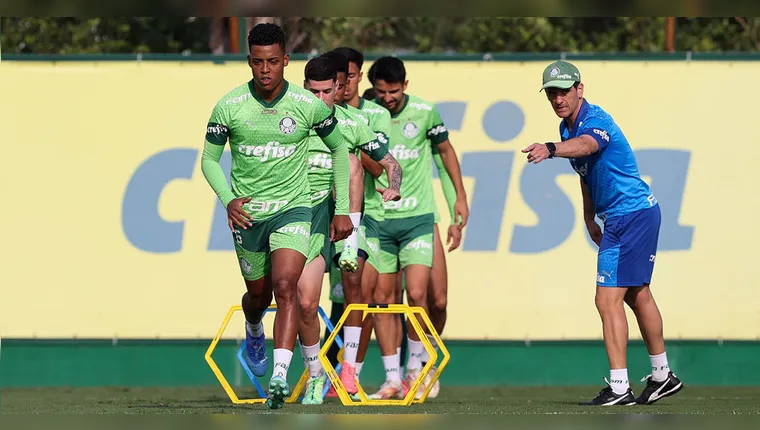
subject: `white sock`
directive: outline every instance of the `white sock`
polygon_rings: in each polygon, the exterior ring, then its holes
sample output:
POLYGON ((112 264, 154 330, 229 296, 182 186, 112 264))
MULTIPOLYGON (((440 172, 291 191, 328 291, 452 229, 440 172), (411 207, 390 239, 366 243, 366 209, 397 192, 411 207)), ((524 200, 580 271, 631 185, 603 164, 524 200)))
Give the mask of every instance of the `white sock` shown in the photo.
POLYGON ((666 354, 666 351, 661 354, 657 355, 650 355, 651 368, 652 372, 652 379, 655 381, 663 381, 667 378, 670 371, 666 354))
POLYGON ((421 358, 424 351, 424 347, 422 341, 415 341, 408 337, 408 352, 407 369, 421 369, 422 365, 421 358))
MULTIPOLYGON (((399 371, 400 377, 404 378, 403 377, 404 375, 404 366, 402 366, 399 364, 399 371)), ((401 348, 400 346, 396 348, 397 352, 396 353, 399 357, 399 363, 400 363, 401 352, 401 348)))
POLYGON ((358 231, 361 219, 361 213, 349 213, 349 216, 352 222, 354 228, 349 236, 346 240, 346 244, 358 250, 358 231))
POLYGON ((344 361, 352 366, 356 364, 356 361, 361 334, 362 327, 347 327, 343 326, 344 342, 344 361))
POLYGON ((320 375, 322 371, 322 367, 321 363, 318 358, 318 355, 320 351, 320 342, 312 346, 306 346, 301 343, 301 349, 304 355, 305 364, 309 371, 310 376, 315 377, 320 375))
POLYGON ((292 351, 282 348, 280 348, 273 351, 274 364, 272 377, 279 376, 286 380, 287 380, 287 373, 292 359, 293 353, 292 351))
POLYGON ((252 324, 247 321, 245 325, 247 333, 253 337, 259 337, 263 335, 264 334, 264 330, 262 322, 260 321, 256 324, 252 324))
POLYGON ((628 374, 627 369, 614 369, 610 370, 610 385, 612 388, 614 393, 619 394, 625 394, 629 388, 628 374))
POLYGON ((363 362, 357 362, 355 368, 356 369, 355 374, 357 380, 358 380, 363 366, 363 362))
POLYGON ((386 373, 386 380, 397 383, 401 384, 401 379, 399 371, 400 363, 400 354, 395 354, 391 356, 383 356, 382 358, 386 373))
POLYGON ((307 362, 306 355, 305 347, 299 340, 298 344, 302 359, 303 359, 304 367, 307 368, 308 364, 307 362))

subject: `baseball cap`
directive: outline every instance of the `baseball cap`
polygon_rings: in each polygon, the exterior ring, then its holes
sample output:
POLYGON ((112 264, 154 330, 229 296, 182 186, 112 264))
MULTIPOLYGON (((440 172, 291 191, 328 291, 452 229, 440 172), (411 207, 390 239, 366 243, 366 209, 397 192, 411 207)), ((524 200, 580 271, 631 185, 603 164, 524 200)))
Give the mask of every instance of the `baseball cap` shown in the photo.
POLYGON ((552 63, 545 68, 543 74, 543 83, 540 91, 549 88, 554 88, 569 89, 577 82, 581 81, 580 73, 577 67, 566 61, 561 60, 552 63))

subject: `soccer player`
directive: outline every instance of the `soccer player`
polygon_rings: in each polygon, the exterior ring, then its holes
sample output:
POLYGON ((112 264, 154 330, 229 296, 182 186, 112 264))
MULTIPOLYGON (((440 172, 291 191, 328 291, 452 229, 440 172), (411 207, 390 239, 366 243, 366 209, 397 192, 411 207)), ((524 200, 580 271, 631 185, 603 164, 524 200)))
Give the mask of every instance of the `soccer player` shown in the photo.
MULTIPOLYGON (((405 273, 407 300, 410 306, 420 306, 428 313, 428 289, 433 261, 433 227, 435 222, 432 183, 432 158, 435 151, 440 153, 444 168, 454 185, 456 193, 453 215, 462 222, 454 228, 462 229, 466 225, 469 212, 457 156, 449 140, 447 131, 434 104, 405 93, 408 83, 403 62, 396 57, 382 57, 373 64, 373 81, 378 100, 392 115, 389 147, 407 175, 401 190, 402 199, 396 202, 385 202, 385 220, 380 223, 380 273, 374 297, 376 303, 395 303, 396 275, 400 267, 405 273)), ((381 353, 386 364, 386 381, 374 397, 384 399, 397 397, 403 389, 399 374, 392 369, 398 369, 400 360, 396 348, 392 314, 377 314, 374 320, 381 353)), ((422 368, 423 345, 417 334, 407 323, 409 358, 407 364, 407 384, 416 380, 422 368)), ((384 187, 384 177, 379 177, 378 182, 384 187)))
MULTIPOLYGON (((379 255, 378 219, 383 219, 377 214, 382 212, 383 202, 399 200, 401 197, 399 193, 402 179, 402 171, 399 164, 390 153, 386 153, 383 162, 379 162, 364 152, 362 158, 362 165, 371 165, 378 176, 385 170, 387 181, 390 187, 379 188, 372 176, 364 175, 365 186, 364 203, 364 213, 359 228, 360 236, 358 268, 353 272, 344 270, 342 277, 344 296, 344 305, 362 302, 362 286, 364 269, 369 266, 374 273, 379 255)), ((341 381, 349 394, 357 394, 355 371, 357 354, 362 330, 362 312, 352 312, 347 318, 343 328, 344 352, 344 359, 341 370, 341 381)), ((347 77, 349 70, 349 61, 339 50, 325 53, 337 67, 338 88, 336 94, 336 104, 345 109, 359 122, 357 126, 376 136, 376 141, 387 148, 386 134, 373 132, 369 125, 368 114, 345 103, 345 94, 347 87, 347 77)), ((342 243, 336 243, 336 260, 342 259, 342 243)))
POLYGON ((683 388, 682 382, 670 371, 665 349, 662 317, 650 289, 661 222, 660 208, 648 185, 641 179, 633 152, 623 132, 608 113, 584 99, 584 86, 578 68, 567 61, 557 61, 544 68, 542 88, 552 108, 561 121, 559 127, 561 142, 534 143, 521 151, 527 154, 528 162, 536 164, 546 159, 556 157, 567 158, 580 177, 584 217, 590 237, 598 246, 595 304, 602 320, 604 340, 610 367, 610 378, 605 388, 586 405, 612 405, 651 404, 662 398, 676 394, 683 388), (650 356, 652 373, 645 378, 647 385, 636 399, 629 385, 626 358, 628 326, 624 302, 633 310, 650 356), (595 214, 605 224, 603 232, 595 220, 595 214))
MULTIPOLYGON (((363 54, 353 48, 339 47, 333 51, 341 54, 347 59, 348 77, 344 98, 346 105, 361 112, 367 123, 380 139, 388 141, 391 133, 391 116, 388 110, 370 100, 359 97, 359 85, 363 78, 362 68, 364 61, 363 54)), ((373 258, 365 268, 361 279, 363 302, 368 303, 374 302, 374 291, 378 277, 378 262, 373 258)), ((371 313, 364 321, 362 327, 361 339, 357 356, 356 373, 357 378, 359 377, 373 328, 373 318, 371 313)), ((382 173, 381 167, 365 156, 362 156, 362 163, 365 169, 365 188, 374 187, 375 181, 382 173)), ((384 219, 384 206, 379 202, 370 202, 365 209, 365 219, 371 220, 371 224, 375 226, 384 219)), ((370 230, 371 241, 379 251, 379 244, 378 229, 374 228, 370 230)), ((403 315, 399 315, 396 322, 399 339, 402 332, 403 315)), ((374 90, 371 88, 364 92, 374 98, 374 90)))
POLYGON ((336 206, 330 232, 332 241, 344 239, 352 232, 352 225, 348 213, 349 164, 348 151, 331 110, 311 93, 286 81, 283 74, 290 58, 285 53, 285 35, 281 27, 271 23, 262 23, 251 29, 248 38, 249 51, 248 62, 254 78, 229 92, 216 103, 208 122, 202 159, 202 173, 226 209, 238 260, 247 291, 241 299, 246 321, 246 362, 256 376, 263 376, 268 368, 261 317, 275 296, 277 307, 274 323, 274 368, 268 387, 266 406, 270 409, 281 409, 289 392, 287 377, 299 326, 299 308, 297 300, 297 282, 303 270, 308 253, 311 219, 310 190, 307 178, 307 139, 311 130, 315 131, 329 149, 334 172, 336 206), (228 139, 232 154, 231 190, 219 161, 228 139))
MULTIPOLYGON (((348 85, 346 91, 346 103, 363 110, 371 120, 376 133, 386 136, 390 134, 390 114, 382 107, 372 102, 363 100, 368 97, 374 99, 375 95, 374 84, 374 72, 376 68, 374 63, 368 74, 370 82, 373 86, 367 89, 360 99, 358 87, 363 78, 362 68, 365 57, 357 50, 346 47, 336 48, 349 59, 348 85)), ((436 205, 433 205, 435 221, 434 228, 434 259, 428 294, 430 317, 437 331, 442 334, 446 318, 447 281, 446 262, 438 226, 440 219, 436 205)), ((453 220, 456 195, 454 186, 446 171, 437 148, 433 147, 433 158, 437 167, 448 206, 453 220)), ((370 339, 373 319, 365 318, 357 363, 357 375, 359 375, 370 339)), ((363 282, 364 301, 372 301, 377 274, 365 270, 363 282)), ((397 336, 397 349, 403 361, 407 331, 403 323, 403 316, 399 315, 396 332, 397 336)), ((461 242, 461 229, 451 223, 448 234, 449 251, 456 249, 461 242)), ((397 279, 395 295, 395 303, 403 303, 403 281, 400 271, 397 279)), ((364 156, 363 161, 368 176, 380 176, 364 156)), ((429 396, 436 397, 440 383, 437 380, 429 396)), ((424 365, 429 358, 423 349, 422 361, 424 365)), ((421 386, 418 397, 426 387, 421 386)), ((430 336, 430 341, 434 344, 434 339, 430 336)))
MULTIPOLYGON (((302 314, 300 333, 302 353, 311 377, 308 382, 303 404, 322 404, 322 395, 325 378, 318 356, 320 350, 319 337, 319 322, 317 312, 326 265, 331 255, 328 234, 329 205, 332 187, 332 165, 329 161, 329 150, 317 135, 313 134, 309 139, 308 165, 312 199, 312 238, 306 267, 299 281, 299 296, 302 314)), ((348 147, 351 164, 350 195, 349 209, 354 227, 354 244, 349 246, 349 238, 342 242, 342 255, 352 245, 354 254, 350 257, 339 255, 335 257, 344 271, 360 271, 363 261, 361 257, 357 265, 356 249, 366 254, 366 246, 357 243, 356 230, 360 223, 362 205, 365 198, 364 173, 357 155, 360 150, 384 168, 393 181, 398 180, 398 185, 385 192, 383 198, 390 200, 399 198, 401 172, 398 164, 388 151, 387 145, 379 140, 367 125, 337 104, 336 99, 342 103, 343 93, 338 78, 339 62, 326 55, 309 60, 305 69, 305 88, 324 102, 333 111, 340 130, 348 147), (353 267, 345 264, 353 262, 353 267)), ((341 379, 351 395, 356 392, 353 368, 349 355, 351 351, 347 346, 345 353, 346 357, 341 370, 341 379)), ((348 324, 344 330, 346 346, 355 336, 354 361, 359 339, 361 319, 352 326, 348 324)), ((359 279, 354 279, 351 289, 352 300, 358 302, 361 295, 359 279)), ((382 201, 379 193, 373 186, 370 196, 382 201)))

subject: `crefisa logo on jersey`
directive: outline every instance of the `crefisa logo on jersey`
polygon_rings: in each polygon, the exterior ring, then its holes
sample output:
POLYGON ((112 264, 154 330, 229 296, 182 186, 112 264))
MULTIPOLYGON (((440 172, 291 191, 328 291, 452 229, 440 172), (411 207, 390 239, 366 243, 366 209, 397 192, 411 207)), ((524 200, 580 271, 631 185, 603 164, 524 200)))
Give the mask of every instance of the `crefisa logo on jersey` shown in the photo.
POLYGON ((403 126, 403 128, 402 132, 405 137, 411 139, 416 137, 419 133, 419 128, 414 122, 410 121, 403 126))
POLYGON ((279 123, 279 127, 282 133, 288 135, 292 134, 296 131, 297 125, 295 119, 289 116, 285 116, 287 117, 282 118, 279 123))

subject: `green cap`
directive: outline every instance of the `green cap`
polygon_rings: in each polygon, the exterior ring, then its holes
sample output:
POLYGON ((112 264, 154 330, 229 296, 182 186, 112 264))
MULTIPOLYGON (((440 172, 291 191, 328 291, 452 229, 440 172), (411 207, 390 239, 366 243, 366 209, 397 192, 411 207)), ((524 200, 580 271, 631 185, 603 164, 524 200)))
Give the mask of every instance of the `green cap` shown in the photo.
POLYGON ((552 63, 545 68, 543 74, 543 82, 541 90, 548 88, 554 88, 569 89, 577 82, 581 82, 581 77, 578 68, 569 62, 560 60, 552 63))

